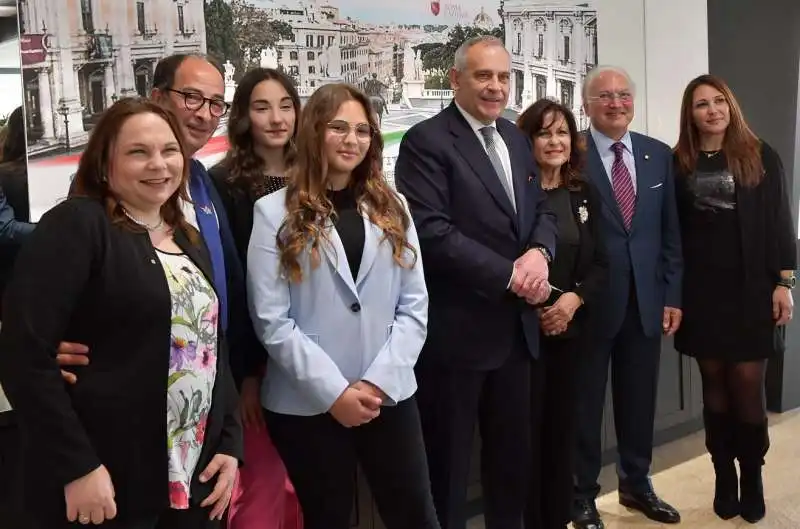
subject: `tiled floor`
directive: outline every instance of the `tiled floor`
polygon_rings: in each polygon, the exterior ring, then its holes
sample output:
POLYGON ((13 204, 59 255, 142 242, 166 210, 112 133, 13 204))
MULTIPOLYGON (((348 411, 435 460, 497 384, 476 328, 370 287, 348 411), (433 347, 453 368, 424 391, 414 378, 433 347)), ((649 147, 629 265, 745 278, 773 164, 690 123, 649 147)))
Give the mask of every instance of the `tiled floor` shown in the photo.
MULTIPOLYGON (((656 491, 682 513, 682 523, 677 526, 669 526, 652 522, 640 515, 619 506, 615 490, 616 480, 613 466, 604 468, 601 477, 605 495, 598 499, 598 507, 603 517, 607 529, 646 529, 664 527, 711 529, 729 529, 751 527, 762 529, 799 529, 800 523, 800 410, 770 417, 771 450, 767 456, 764 469, 765 491, 768 512, 766 518, 757 524, 751 525, 740 518, 724 521, 716 517, 711 509, 713 495, 714 477, 709 458, 705 451, 703 433, 700 432, 656 449, 654 456, 653 481, 656 491)), ((474 519, 468 529, 484 529, 482 520, 474 519)))

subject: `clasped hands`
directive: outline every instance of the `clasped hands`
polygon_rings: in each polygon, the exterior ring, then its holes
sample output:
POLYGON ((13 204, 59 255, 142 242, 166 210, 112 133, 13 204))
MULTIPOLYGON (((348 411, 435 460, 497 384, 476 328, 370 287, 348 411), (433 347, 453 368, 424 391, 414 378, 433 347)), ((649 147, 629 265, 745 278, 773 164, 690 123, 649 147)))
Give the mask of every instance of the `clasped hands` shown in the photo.
POLYGON ((512 275, 510 283, 510 290, 518 296, 526 300, 529 304, 536 305, 543 303, 550 297, 551 287, 548 280, 549 270, 548 263, 543 254, 537 249, 530 249, 514 262, 512 275))
POLYGON ((344 390, 331 407, 329 411, 332 416, 346 428, 356 427, 368 423, 379 416, 381 405, 388 397, 380 388, 369 382, 361 380, 354 383, 344 390))

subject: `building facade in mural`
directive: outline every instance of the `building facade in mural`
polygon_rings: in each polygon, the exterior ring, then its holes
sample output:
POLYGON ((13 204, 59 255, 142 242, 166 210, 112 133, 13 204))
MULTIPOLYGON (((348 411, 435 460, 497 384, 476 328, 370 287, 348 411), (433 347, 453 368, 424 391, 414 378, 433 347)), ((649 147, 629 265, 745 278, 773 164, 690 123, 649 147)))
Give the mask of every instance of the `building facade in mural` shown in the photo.
POLYGON ((512 70, 509 105, 518 110, 522 110, 538 99, 548 97, 560 101, 574 112, 582 127, 589 125, 581 104, 581 94, 586 73, 597 65, 597 12, 594 1, 560 1, 507 0, 504 5, 504 20, 506 31, 506 46, 512 56, 512 70))
POLYGON ((203 2, 195 0, 25 0, 20 2, 21 41, 25 42, 22 62, 29 149, 31 155, 58 147, 74 147, 85 143, 92 126, 102 112, 121 96, 146 95, 149 90, 155 65, 163 56, 183 52, 206 52, 203 2))

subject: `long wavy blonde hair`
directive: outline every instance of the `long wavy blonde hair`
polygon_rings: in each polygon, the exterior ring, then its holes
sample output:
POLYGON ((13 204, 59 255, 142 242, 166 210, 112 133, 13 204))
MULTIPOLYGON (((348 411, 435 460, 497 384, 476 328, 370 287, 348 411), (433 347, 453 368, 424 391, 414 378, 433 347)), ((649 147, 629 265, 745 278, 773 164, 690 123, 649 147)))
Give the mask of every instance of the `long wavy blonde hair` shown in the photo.
POLYGON ((303 110, 297 134, 295 164, 290 168, 285 201, 287 216, 279 230, 277 241, 282 269, 291 282, 301 282, 304 276, 297 258, 310 247, 312 268, 316 268, 320 263, 319 246, 321 242, 329 243, 325 227, 327 221, 335 212, 327 193, 329 185, 327 165, 324 149, 328 124, 335 116, 342 104, 348 101, 356 101, 362 105, 367 116, 372 133, 370 145, 365 158, 352 172, 351 184, 359 208, 368 215, 370 221, 384 232, 383 240, 388 241, 392 248, 394 260, 400 267, 413 268, 417 258, 417 251, 409 244, 406 234, 411 221, 399 197, 390 187, 382 174, 383 142, 375 116, 367 97, 355 87, 345 84, 329 84, 321 87, 312 94, 303 110), (410 261, 404 258, 406 248, 413 255, 410 261))

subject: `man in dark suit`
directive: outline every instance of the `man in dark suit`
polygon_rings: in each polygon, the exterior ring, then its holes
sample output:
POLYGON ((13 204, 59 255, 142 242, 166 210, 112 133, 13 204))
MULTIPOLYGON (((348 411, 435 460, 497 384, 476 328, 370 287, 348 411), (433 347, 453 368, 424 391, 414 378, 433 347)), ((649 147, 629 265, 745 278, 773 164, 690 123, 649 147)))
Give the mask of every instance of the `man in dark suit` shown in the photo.
POLYGON ((491 37, 480 37, 465 42, 457 51, 450 79, 455 92, 454 102, 436 116, 409 129, 401 144, 395 172, 398 190, 407 197, 419 236, 430 299, 428 337, 418 365, 419 390, 418 398, 429 463, 434 500, 443 529, 464 529, 466 525, 466 499, 473 436, 478 423, 482 439, 482 478, 485 520, 487 529, 520 529, 527 489, 530 448, 531 384, 537 386, 535 365, 538 354, 539 323, 534 305, 545 301, 549 295, 548 264, 553 255, 556 236, 555 216, 544 206, 545 196, 536 173, 529 140, 510 122, 500 117, 507 104, 511 59, 501 40, 491 37))
POLYGON ((680 522, 679 513, 655 494, 648 476, 651 462, 661 337, 674 334, 680 323, 682 260, 679 227, 675 200, 671 149, 659 140, 627 131, 634 114, 634 87, 626 71, 613 67, 599 67, 587 75, 584 92, 584 107, 592 123, 587 135, 588 176, 602 198, 601 232, 608 252, 610 272, 608 286, 598 304, 603 307, 590 332, 592 346, 579 364, 577 392, 577 444, 573 522, 577 529, 602 529, 604 525, 594 504, 600 488, 597 481, 601 465, 601 428, 608 370, 611 363, 613 400, 619 459, 618 467, 620 503, 662 523, 680 522))

